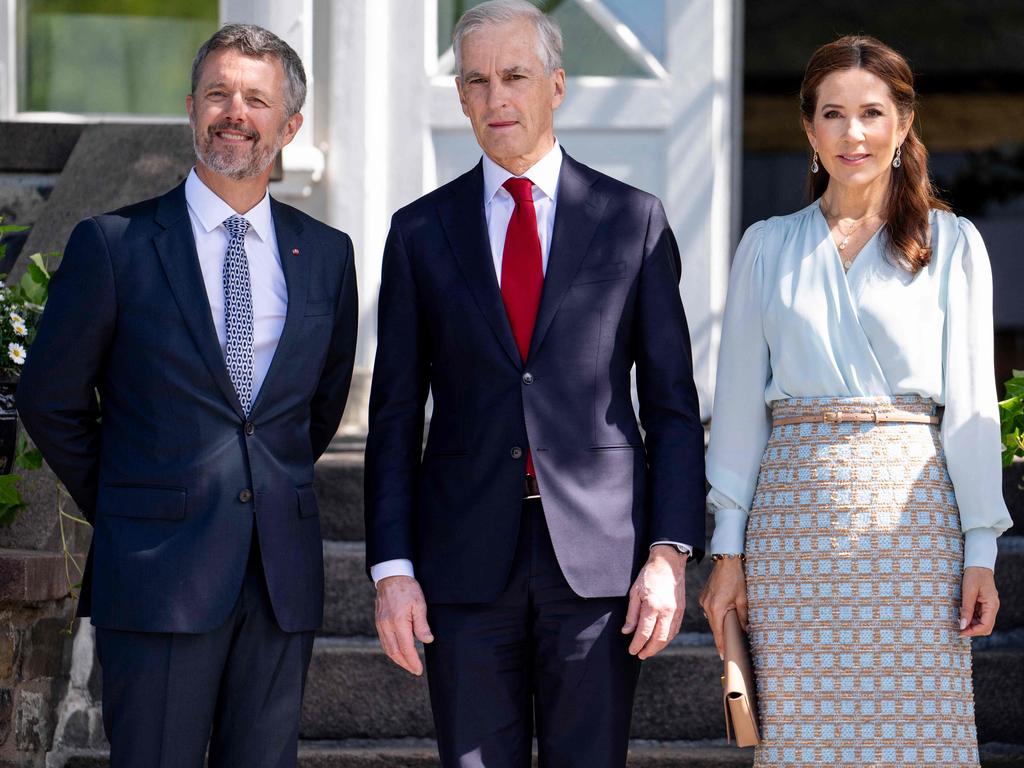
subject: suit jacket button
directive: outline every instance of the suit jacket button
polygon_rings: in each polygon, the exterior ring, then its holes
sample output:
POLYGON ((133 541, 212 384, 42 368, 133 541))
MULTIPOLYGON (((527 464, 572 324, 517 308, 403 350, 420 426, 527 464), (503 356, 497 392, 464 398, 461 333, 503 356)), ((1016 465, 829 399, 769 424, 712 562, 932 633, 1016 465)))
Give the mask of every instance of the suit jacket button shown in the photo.
POLYGON ((244 426, 244 432, 246 436, 252 436, 255 431, 255 425, 250 422, 246 422, 244 426))
POLYGON ((252 492, 248 489, 243 489, 238 495, 238 500, 243 503, 249 503, 252 499, 252 492))
POLYGON ((518 446, 516 446, 511 449, 510 454, 513 459, 518 459, 522 457, 523 453, 522 449, 518 446))
POLYGON ((523 374, 522 379, 523 383, 526 385, 532 384, 534 380, 533 374, 527 372, 523 374))

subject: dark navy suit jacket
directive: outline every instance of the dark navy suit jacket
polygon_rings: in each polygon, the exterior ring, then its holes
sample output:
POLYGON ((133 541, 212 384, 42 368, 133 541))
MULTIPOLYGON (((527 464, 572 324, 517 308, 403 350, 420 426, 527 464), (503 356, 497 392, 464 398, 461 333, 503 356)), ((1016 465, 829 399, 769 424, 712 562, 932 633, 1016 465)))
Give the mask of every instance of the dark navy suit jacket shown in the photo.
POLYGON ((214 629, 226 620, 240 591, 255 523, 272 604, 279 624, 286 631, 314 630, 321 624, 323 595, 322 541, 313 485, 313 464, 334 436, 346 401, 353 366, 357 316, 356 280, 349 237, 275 200, 271 205, 288 295, 287 316, 273 362, 247 419, 229 378, 214 327, 181 185, 164 196, 81 222, 71 235, 19 385, 17 401, 23 424, 94 529, 80 611, 100 627, 137 631, 197 633, 214 629))
POLYGON ((490 602, 502 592, 510 571, 519 529, 527 448, 532 450, 547 522, 558 560, 569 585, 582 597, 624 596, 654 540, 690 543, 700 552, 705 542, 703 433, 692 372, 690 341, 678 290, 681 258, 661 204, 657 199, 563 156, 555 222, 540 307, 527 360, 520 358, 502 302, 485 224, 482 165, 395 213, 384 255, 366 463, 367 564, 410 558, 430 603, 490 602), (434 400, 429 435, 421 455, 425 401, 429 390, 434 400), (631 370, 635 364, 643 435, 631 401, 631 370))

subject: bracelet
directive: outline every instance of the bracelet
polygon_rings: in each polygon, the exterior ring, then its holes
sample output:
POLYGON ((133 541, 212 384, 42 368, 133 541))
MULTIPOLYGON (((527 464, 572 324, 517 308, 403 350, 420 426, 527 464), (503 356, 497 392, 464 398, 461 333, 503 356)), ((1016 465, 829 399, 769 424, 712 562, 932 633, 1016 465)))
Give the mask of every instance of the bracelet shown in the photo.
POLYGON ((711 557, 712 562, 717 562, 723 560, 739 559, 741 561, 745 562, 746 558, 744 553, 714 553, 711 557))

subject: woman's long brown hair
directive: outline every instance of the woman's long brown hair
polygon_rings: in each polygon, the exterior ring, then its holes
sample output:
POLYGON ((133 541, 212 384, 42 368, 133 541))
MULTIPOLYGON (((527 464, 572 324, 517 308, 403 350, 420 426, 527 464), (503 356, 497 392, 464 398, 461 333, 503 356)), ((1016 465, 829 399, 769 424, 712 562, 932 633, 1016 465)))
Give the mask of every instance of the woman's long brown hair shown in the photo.
MULTIPOLYGON (((941 201, 928 174, 926 149, 917 134, 916 127, 912 124, 901 148, 901 167, 892 169, 890 186, 885 206, 884 232, 899 264, 914 274, 929 264, 932 253, 930 242, 929 215, 931 209, 949 210, 948 205, 941 201)), ((803 119, 808 125, 814 122, 819 85, 832 73, 849 69, 865 69, 887 84, 902 124, 911 119, 916 103, 912 69, 904 57, 876 39, 869 36, 844 36, 817 49, 808 63, 800 89, 800 106, 803 119)), ((820 197, 828 186, 829 174, 820 163, 818 173, 808 173, 808 193, 811 201, 820 197)))

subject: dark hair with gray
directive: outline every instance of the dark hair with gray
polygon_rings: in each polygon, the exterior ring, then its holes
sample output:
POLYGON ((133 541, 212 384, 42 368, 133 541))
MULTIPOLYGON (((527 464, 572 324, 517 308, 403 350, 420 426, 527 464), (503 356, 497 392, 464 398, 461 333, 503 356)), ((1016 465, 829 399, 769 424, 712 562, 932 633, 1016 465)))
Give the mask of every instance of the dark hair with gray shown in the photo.
POLYGON ((222 49, 233 49, 247 56, 258 58, 272 57, 278 59, 283 66, 285 77, 285 104, 289 118, 300 111, 304 103, 307 89, 305 72, 301 60, 292 47, 272 32, 257 25, 232 23, 223 26, 199 48, 192 64, 191 77, 191 91, 194 98, 203 64, 206 58, 211 52, 222 49))
POLYGON ((456 25, 453 35, 453 48, 456 74, 462 77, 462 43, 466 36, 486 26, 502 24, 524 18, 532 22, 536 31, 538 55, 544 66, 545 73, 549 75, 562 66, 562 34, 557 21, 545 14, 527 0, 488 0, 466 11, 456 25))

